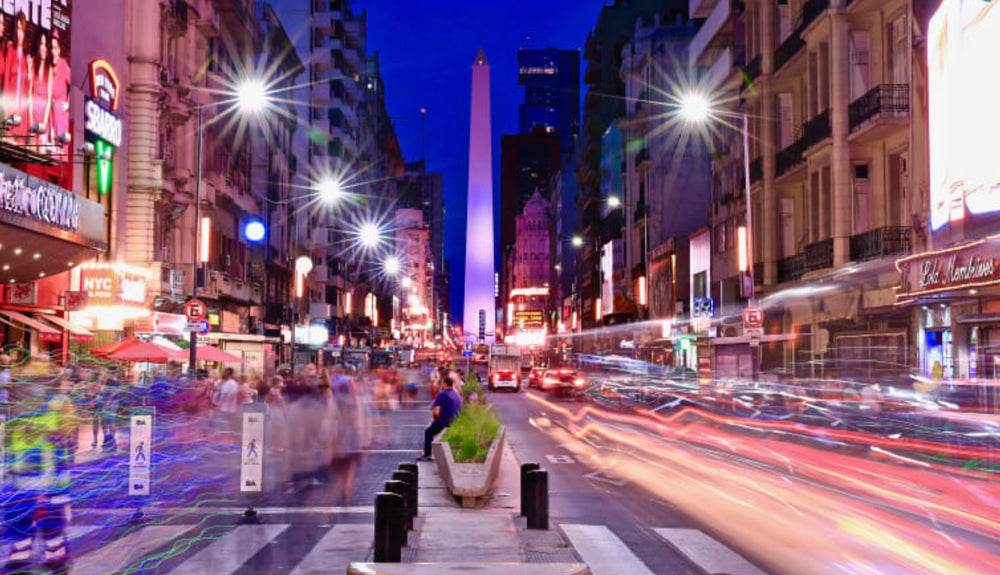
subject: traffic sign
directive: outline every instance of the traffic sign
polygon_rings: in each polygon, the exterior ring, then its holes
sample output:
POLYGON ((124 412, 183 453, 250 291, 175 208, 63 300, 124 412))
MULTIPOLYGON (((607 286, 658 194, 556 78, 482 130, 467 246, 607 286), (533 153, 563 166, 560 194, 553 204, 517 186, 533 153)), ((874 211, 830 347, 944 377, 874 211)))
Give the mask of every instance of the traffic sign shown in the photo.
POLYGON ((743 320, 744 326, 753 328, 762 327, 764 320, 764 313, 761 308, 754 306, 748 306, 743 313, 743 320))
POLYGON ((192 299, 185 304, 184 309, 184 313, 187 319, 193 322, 203 320, 207 314, 207 308, 203 302, 196 299, 192 299))
POLYGON ((199 326, 197 330, 198 334, 203 336, 208 334, 210 330, 210 323, 206 320, 201 320, 197 323, 199 326))
POLYGON ((758 338, 763 336, 764 332, 763 328, 757 327, 744 327, 743 332, 744 336, 749 337, 753 337, 758 338))

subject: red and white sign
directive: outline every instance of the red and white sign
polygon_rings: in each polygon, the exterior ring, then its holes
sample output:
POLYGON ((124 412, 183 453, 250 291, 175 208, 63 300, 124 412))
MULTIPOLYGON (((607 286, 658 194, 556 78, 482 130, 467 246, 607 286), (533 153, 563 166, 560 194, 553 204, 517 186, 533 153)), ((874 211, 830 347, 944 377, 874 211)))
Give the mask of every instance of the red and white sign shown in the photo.
POLYGON ((65 298, 65 307, 66 311, 81 311, 87 307, 89 300, 88 292, 82 291, 67 291, 65 298))
POLYGON ((148 274, 136 269, 131 269, 120 267, 80 267, 80 289, 88 295, 89 306, 117 306, 121 305, 139 307, 145 305, 147 289, 148 274))
POLYGON ((90 73, 91 97, 102 102, 110 111, 116 111, 118 108, 120 88, 120 84, 116 74, 113 68, 107 60, 102 59, 98 59, 91 62, 89 68, 90 73))
POLYGON ((742 316, 743 318, 743 322, 746 327, 757 328, 762 326, 764 321, 764 313, 761 308, 753 306, 748 306, 744 311, 742 316))
POLYGON ((184 333, 187 322, 184 315, 159 312, 154 312, 152 316, 135 319, 135 329, 136 333, 149 333, 175 335, 180 335, 184 333))
POLYGON ((204 319, 207 313, 207 308, 203 302, 196 299, 192 299, 185 304, 184 313, 188 321, 192 322, 196 322, 204 319))
POLYGON ((10 285, 10 303, 22 305, 37 305, 37 284, 33 282, 26 283, 18 283, 10 285))

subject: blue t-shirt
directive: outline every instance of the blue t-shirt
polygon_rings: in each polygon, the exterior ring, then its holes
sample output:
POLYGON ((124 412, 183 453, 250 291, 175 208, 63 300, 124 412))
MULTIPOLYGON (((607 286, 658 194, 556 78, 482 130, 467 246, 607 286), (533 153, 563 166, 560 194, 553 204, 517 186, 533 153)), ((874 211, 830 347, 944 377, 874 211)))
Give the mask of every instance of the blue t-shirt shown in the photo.
POLYGON ((461 410, 461 397, 452 389, 447 389, 437 395, 432 405, 432 408, 440 406, 440 413, 437 421, 448 427, 461 410))

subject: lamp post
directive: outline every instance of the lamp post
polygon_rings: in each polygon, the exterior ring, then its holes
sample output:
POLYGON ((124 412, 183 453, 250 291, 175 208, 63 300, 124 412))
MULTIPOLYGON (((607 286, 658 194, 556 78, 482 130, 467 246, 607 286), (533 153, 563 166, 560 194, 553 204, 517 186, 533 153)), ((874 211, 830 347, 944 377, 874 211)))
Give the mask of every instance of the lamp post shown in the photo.
MULTIPOLYGON (((192 277, 192 299, 197 299, 198 285, 198 264, 207 263, 207 243, 202 250, 202 223, 200 214, 203 146, 204 113, 205 107, 235 102, 235 109, 247 115, 255 115, 263 111, 271 102, 265 85, 261 80, 249 79, 237 85, 232 100, 224 102, 213 102, 196 105, 198 115, 195 175, 195 211, 194 218, 195 234, 193 246, 192 277)), ((197 358, 197 331, 192 331, 190 335, 189 362, 189 372, 195 373, 197 358)))
POLYGON ((292 310, 291 349, 291 354, 290 363, 293 373, 295 368, 295 332, 297 325, 297 318, 301 313, 301 304, 305 291, 305 284, 306 276, 310 273, 313 268, 313 263, 311 258, 307 256, 300 256, 295 261, 295 296, 296 300, 292 310))
POLYGON ((695 93, 681 95, 679 103, 679 109, 682 116, 687 120, 694 123, 703 124, 715 115, 737 117, 741 120, 745 184, 744 188, 746 209, 745 222, 747 241, 746 250, 747 270, 750 284, 749 299, 751 305, 755 305, 755 290, 752 209, 751 194, 748 117, 746 113, 734 113, 722 111, 713 108, 712 103, 703 95, 695 93))

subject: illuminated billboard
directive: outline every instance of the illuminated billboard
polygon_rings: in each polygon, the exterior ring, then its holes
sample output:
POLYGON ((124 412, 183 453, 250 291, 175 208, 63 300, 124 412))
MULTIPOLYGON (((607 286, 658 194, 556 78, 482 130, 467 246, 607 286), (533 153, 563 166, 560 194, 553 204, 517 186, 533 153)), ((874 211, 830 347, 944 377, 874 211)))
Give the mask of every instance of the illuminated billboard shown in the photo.
POLYGON ((931 229, 936 231, 948 224, 968 217, 1000 211, 1000 164, 997 160, 994 139, 1000 132, 1000 70, 994 62, 1000 46, 1000 0, 944 0, 929 23, 928 54, 930 160, 931 229))
POLYGON ((20 147, 24 152, 45 156, 66 156, 71 149, 70 134, 70 88, 72 84, 70 63, 71 0, 48 0, 28 2, 0 1, 0 52, 3 56, 1 66, 3 122, 2 138, 5 145, 20 147))

